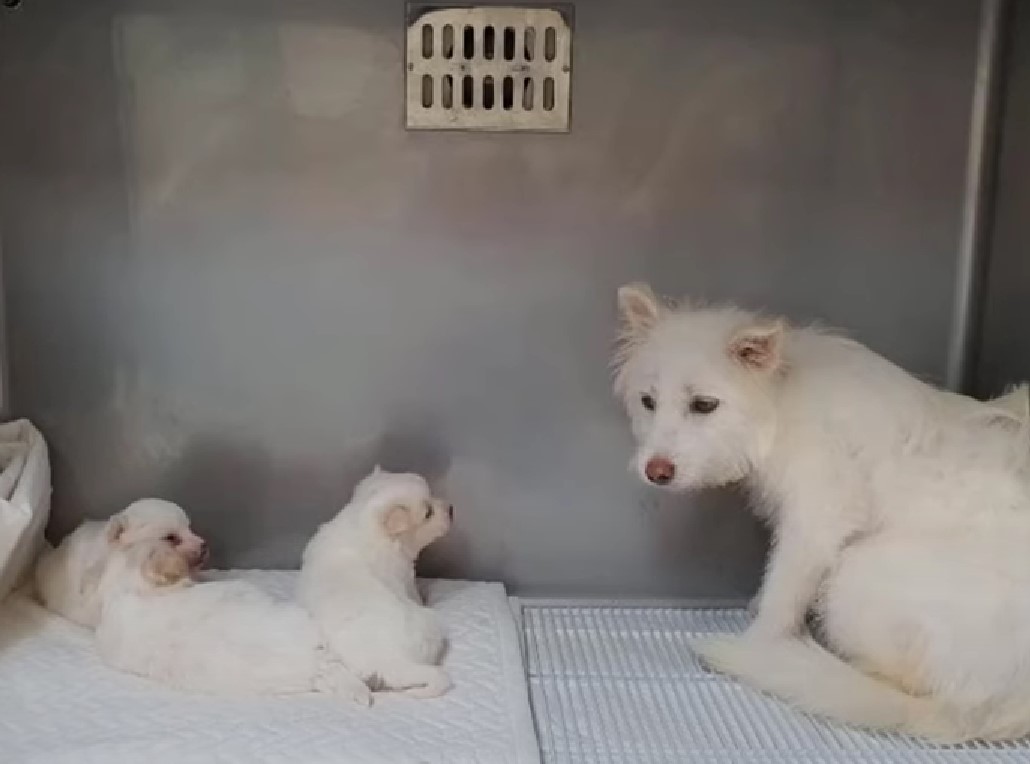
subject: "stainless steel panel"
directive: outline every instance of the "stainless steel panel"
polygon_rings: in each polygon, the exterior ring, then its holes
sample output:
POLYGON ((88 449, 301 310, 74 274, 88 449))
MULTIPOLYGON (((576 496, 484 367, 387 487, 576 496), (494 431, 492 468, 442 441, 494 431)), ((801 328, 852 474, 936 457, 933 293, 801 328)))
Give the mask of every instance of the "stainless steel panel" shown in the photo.
POLYGON ((839 325, 920 374, 941 380, 945 367, 977 36, 978 6, 969 0, 699 0, 583 1, 576 5, 572 132, 567 135, 414 134, 403 130, 403 3, 304 0, 35 0, 0 20, 0 209, 3 218, 14 413, 33 417, 51 440, 55 465, 55 535, 84 516, 103 515, 144 493, 183 501, 215 543, 220 564, 294 566, 305 538, 341 505, 355 479, 376 462, 427 471, 458 504, 457 532, 428 560, 427 572, 504 579, 522 593, 738 597, 754 588, 765 539, 733 494, 661 500, 628 474, 629 432, 609 392, 607 366, 617 284, 646 277, 664 292, 729 298, 839 325))
POLYGON ((1030 7, 1017 1, 1012 18, 999 159, 995 195, 995 212, 986 285, 976 380, 978 392, 987 395, 996 393, 1015 381, 1030 379, 1030 231, 1030 7))

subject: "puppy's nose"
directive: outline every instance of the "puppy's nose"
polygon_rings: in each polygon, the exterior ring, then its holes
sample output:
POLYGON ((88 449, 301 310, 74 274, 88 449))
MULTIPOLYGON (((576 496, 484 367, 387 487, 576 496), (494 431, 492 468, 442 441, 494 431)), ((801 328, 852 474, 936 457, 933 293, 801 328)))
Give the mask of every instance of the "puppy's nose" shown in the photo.
POLYGON ((670 483, 675 476, 675 466, 671 461, 666 458, 657 456, 649 459, 645 466, 645 474, 648 480, 657 485, 666 485, 670 483))
POLYGON ((454 513, 454 508, 453 504, 449 504, 447 509, 448 513, 449 519, 453 519, 454 513))

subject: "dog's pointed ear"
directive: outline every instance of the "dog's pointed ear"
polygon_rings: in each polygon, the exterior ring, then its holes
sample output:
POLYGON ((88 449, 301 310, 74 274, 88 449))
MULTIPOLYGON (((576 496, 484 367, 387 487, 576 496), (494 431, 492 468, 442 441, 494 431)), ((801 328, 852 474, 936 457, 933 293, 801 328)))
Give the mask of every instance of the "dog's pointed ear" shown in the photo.
POLYGON ((617 298, 620 317, 627 332, 631 334, 642 334, 648 331, 656 324, 662 313, 662 307, 659 301, 649 286, 641 282, 637 282, 622 286, 618 289, 617 298))
POLYGON ((1030 420, 1030 388, 1024 383, 1011 388, 999 397, 989 400, 988 404, 994 408, 1010 414, 1019 421, 1025 421, 1030 420))
POLYGON ((184 556, 170 549, 160 549, 154 551, 147 559, 143 567, 143 574, 147 581, 157 587, 169 586, 180 582, 189 577, 190 573, 189 564, 184 556))
POLYGON ((105 529, 105 538, 109 544, 115 544, 120 541, 126 529, 126 521, 120 517, 116 516, 108 519, 105 529))
POLYGON ((769 372, 779 368, 782 361, 782 349, 787 327, 784 319, 776 319, 746 326, 734 333, 729 344, 729 352, 731 357, 746 367, 758 371, 769 372))
POLYGON ((412 522, 410 511, 406 506, 400 505, 394 505, 389 508, 382 514, 381 523, 383 529, 387 536, 393 538, 410 529, 412 522))

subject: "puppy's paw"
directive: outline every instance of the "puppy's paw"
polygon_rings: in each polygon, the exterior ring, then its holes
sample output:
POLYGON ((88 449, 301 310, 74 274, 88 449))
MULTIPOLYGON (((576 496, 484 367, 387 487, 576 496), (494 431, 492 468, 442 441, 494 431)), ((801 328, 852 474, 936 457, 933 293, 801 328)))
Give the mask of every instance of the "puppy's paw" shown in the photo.
POLYGON ((346 694, 353 702, 362 707, 367 708, 373 706, 373 694, 369 688, 362 681, 357 685, 349 689, 346 694))
POLYGON ((315 686, 316 691, 340 697, 345 697, 357 704, 366 708, 373 704, 373 695, 368 685, 340 664, 335 664, 316 681, 315 686))
POLYGON ((429 699, 439 697, 448 692, 453 686, 448 674, 442 669, 435 667, 425 666, 424 683, 408 688, 403 692, 411 697, 422 699, 429 699))

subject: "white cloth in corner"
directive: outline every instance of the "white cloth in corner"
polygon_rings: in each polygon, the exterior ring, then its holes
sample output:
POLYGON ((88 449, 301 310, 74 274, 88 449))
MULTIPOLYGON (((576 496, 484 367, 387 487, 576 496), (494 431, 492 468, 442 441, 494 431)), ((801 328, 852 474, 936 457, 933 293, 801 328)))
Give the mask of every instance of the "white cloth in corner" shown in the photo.
POLYGON ((41 434, 31 422, 23 419, 0 425, 0 600, 7 596, 22 580, 42 547, 44 530, 49 516, 51 491, 50 467, 46 443, 41 434))

